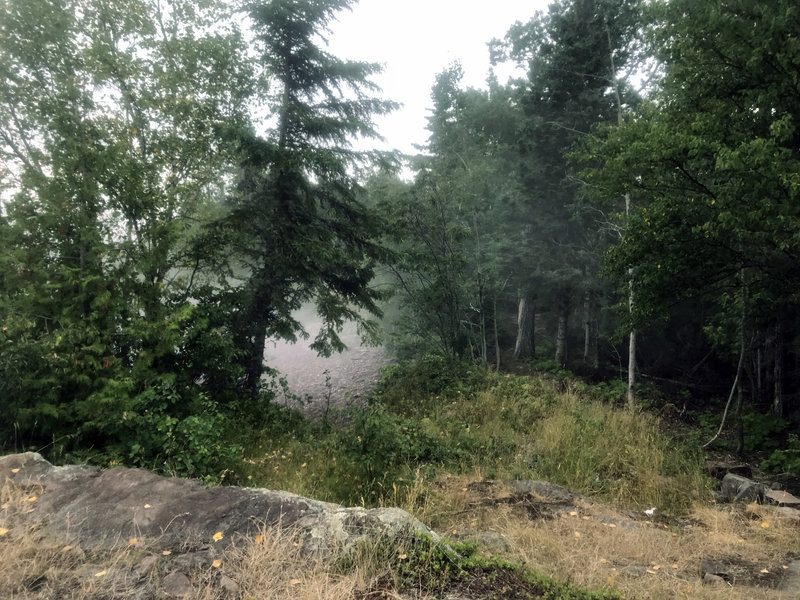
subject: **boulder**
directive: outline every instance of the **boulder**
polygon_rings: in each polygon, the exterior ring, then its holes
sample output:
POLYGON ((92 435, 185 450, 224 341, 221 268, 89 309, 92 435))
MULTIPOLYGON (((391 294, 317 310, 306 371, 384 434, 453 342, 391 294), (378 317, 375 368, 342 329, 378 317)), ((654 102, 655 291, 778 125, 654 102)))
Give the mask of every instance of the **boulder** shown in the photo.
POLYGON ((80 466, 55 467, 34 452, 0 457, 0 486, 9 480, 13 485, 30 490, 37 498, 28 517, 39 524, 47 536, 66 544, 80 544, 83 548, 106 549, 128 544, 131 538, 136 538, 137 542, 184 555, 192 552, 204 562, 238 538, 253 537, 265 528, 295 538, 306 553, 324 558, 339 551, 348 551, 360 542, 381 537, 396 538, 416 533, 426 534, 439 541, 438 536, 405 511, 395 508, 374 509, 350 508, 306 498, 288 492, 236 487, 208 487, 196 480, 162 477, 145 470, 120 467, 104 471, 94 467, 80 466))
POLYGON ((727 473, 722 480, 720 492, 720 497, 723 502, 762 502, 767 488, 762 484, 753 481, 745 477, 731 473, 727 473))

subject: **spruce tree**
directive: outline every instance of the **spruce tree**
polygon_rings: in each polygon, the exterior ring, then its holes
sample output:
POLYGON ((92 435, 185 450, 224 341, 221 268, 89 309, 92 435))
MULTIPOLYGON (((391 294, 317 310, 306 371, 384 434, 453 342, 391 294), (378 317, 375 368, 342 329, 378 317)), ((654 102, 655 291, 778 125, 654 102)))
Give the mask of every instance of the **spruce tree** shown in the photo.
POLYGON ((369 78, 380 70, 378 65, 339 59, 324 49, 328 26, 338 11, 351 8, 352 0, 270 0, 245 3, 269 87, 274 126, 264 136, 253 130, 238 132, 241 151, 237 191, 230 199, 230 213, 220 226, 236 258, 240 283, 231 291, 232 328, 236 344, 242 351, 243 387, 253 395, 258 391, 262 374, 265 340, 269 337, 295 338, 306 333, 292 317, 292 311, 313 300, 323 325, 311 346, 324 355, 344 348, 338 334, 345 320, 355 320, 366 334, 374 330, 364 313, 379 314, 377 292, 369 286, 382 248, 375 242, 377 221, 359 200, 358 168, 379 156, 351 148, 355 139, 377 137, 371 118, 394 108, 395 104, 375 97, 376 88, 369 78))

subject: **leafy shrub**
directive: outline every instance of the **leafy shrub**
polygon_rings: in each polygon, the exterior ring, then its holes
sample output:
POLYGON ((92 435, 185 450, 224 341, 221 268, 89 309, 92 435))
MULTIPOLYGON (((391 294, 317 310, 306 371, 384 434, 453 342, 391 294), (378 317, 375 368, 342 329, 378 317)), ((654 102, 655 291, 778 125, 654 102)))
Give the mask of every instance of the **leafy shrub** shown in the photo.
POLYGON ((382 377, 372 396, 373 401, 382 403, 393 411, 408 417, 422 418, 429 415, 443 404, 443 400, 454 398, 466 394, 473 394, 487 385, 489 373, 483 368, 467 362, 450 359, 437 354, 429 354, 412 361, 407 361, 384 367, 382 377))
POLYGON ((770 414, 754 413, 744 413, 742 417, 744 433, 744 449, 749 452, 766 450, 767 451, 777 450, 780 446, 786 431, 789 426, 788 422, 770 414))
POLYGON ((789 434, 785 448, 774 450, 769 457, 761 463, 761 468, 770 472, 778 472, 794 474, 800 474, 800 438, 795 434, 789 434))

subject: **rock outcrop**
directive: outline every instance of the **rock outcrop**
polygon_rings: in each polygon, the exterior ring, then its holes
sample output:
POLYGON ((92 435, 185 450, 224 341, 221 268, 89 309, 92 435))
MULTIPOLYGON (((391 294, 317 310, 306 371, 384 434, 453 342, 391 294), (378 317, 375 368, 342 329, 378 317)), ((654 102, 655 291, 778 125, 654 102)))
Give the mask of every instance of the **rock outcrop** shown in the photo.
POLYGON ((157 541, 158 548, 180 554, 203 548, 222 549, 238 538, 253 537, 265 528, 294 536, 306 552, 323 558, 340 551, 347 551, 359 542, 384 536, 394 538, 419 532, 429 535, 438 541, 437 535, 405 511, 395 508, 376 509, 350 508, 306 498, 286 492, 236 487, 208 487, 195 480, 162 477, 145 470, 120 467, 108 470, 84 466, 55 467, 35 452, 0 457, 0 486, 8 481, 36 496, 28 517, 39 524, 47 535, 66 544, 79 544, 85 548, 107 549, 128 543, 132 537, 144 543, 157 541))

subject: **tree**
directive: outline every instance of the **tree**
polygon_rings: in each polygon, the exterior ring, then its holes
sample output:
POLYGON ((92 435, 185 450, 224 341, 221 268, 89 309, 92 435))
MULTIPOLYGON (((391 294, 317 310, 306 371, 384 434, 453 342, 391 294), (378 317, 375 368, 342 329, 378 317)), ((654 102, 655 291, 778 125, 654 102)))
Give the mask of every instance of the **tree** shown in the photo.
POLYGON ((500 361, 498 307, 507 288, 513 253, 513 243, 503 234, 508 206, 515 194, 515 179, 509 176, 513 163, 508 157, 516 150, 513 144, 516 108, 511 104, 509 90, 490 78, 488 90, 461 89, 462 69, 456 62, 438 75, 432 90, 433 109, 429 121, 428 156, 419 157, 415 165, 417 171, 414 184, 404 193, 388 196, 382 205, 393 225, 391 242, 397 256, 390 266, 408 314, 399 321, 400 329, 411 334, 418 340, 435 337, 437 350, 448 356, 477 358, 488 365, 491 345, 497 369, 500 361))
POLYGON ((328 25, 338 11, 350 8, 352 0, 269 0, 244 3, 250 19, 265 76, 269 82, 275 125, 265 137, 248 128, 235 132, 241 150, 236 193, 229 197, 229 212, 215 229, 232 255, 237 275, 227 297, 231 307, 231 326, 236 346, 242 349, 243 388, 255 396, 261 384, 265 339, 274 336, 290 339, 306 334, 290 313, 312 299, 324 324, 311 346, 324 355, 344 348, 337 334, 345 320, 355 320, 366 335, 375 330, 363 313, 378 314, 379 293, 369 286, 382 250, 375 240, 379 230, 375 216, 360 202, 356 168, 380 156, 374 153, 355 151, 349 145, 354 138, 376 138, 371 116, 393 110, 395 104, 372 96, 377 90, 368 78, 379 71, 378 65, 342 60, 331 55, 323 47, 328 25))
MULTIPOLYGON (((664 67, 663 85, 654 103, 645 105, 620 127, 609 129, 601 140, 591 145, 587 158, 592 164, 586 175, 605 195, 630 193, 635 204, 624 235, 609 255, 610 270, 620 282, 630 265, 636 298, 631 324, 644 325, 664 316, 682 299, 701 299, 715 306, 715 319, 705 328, 718 349, 732 358, 751 351, 750 339, 765 338, 756 332, 773 331, 797 311, 798 217, 798 157, 800 96, 791 78, 800 57, 800 44, 795 35, 800 23, 797 8, 790 2, 759 3, 750 1, 694 3, 680 0, 657 4, 659 20, 653 30, 656 57, 664 67)), ((783 398, 776 398, 777 413, 784 412, 783 398)))
MULTIPOLYGON (((187 438, 206 406, 201 373, 175 368, 203 360, 186 356, 187 337, 214 339, 220 336, 201 327, 190 304, 189 239, 224 172, 233 150, 219 140, 218 130, 244 121, 251 74, 240 37, 219 3, 176 0, 165 7, 150 0, 92 2, 32 0, 6 2, 0 33, 0 154, 3 160, 4 218, 0 252, 3 275, 0 308, 3 325, 0 366, 6 417, 1 428, 2 443, 10 443, 15 429, 31 442, 56 442, 61 449, 93 444, 132 462, 150 463, 157 454, 170 458, 191 450, 203 435, 187 438)), ((201 426, 216 424, 216 411, 211 408, 201 426)))
MULTIPOLYGON (((525 293, 520 294, 519 323, 526 323, 532 289, 540 289, 555 308, 557 327, 555 355, 556 364, 563 366, 568 358, 566 346, 568 320, 580 297, 584 302, 585 357, 590 366, 598 363, 590 356, 596 346, 596 299, 599 295, 598 258, 607 240, 602 231, 598 232, 593 219, 587 219, 582 206, 584 188, 568 155, 597 124, 616 122, 622 96, 628 103, 633 99, 625 88, 620 95, 617 69, 624 68, 631 57, 633 46, 641 20, 638 1, 611 2, 600 0, 567 0, 553 3, 547 14, 538 14, 527 24, 516 23, 509 31, 503 42, 493 41, 493 60, 512 59, 528 68, 528 78, 520 85, 518 99, 524 113, 524 126, 519 140, 520 160, 518 171, 526 202, 518 217, 525 229, 531 263, 525 293)), ((527 328, 520 327, 520 336, 527 336, 527 328)), ((518 348, 529 346, 518 338, 518 348)))

